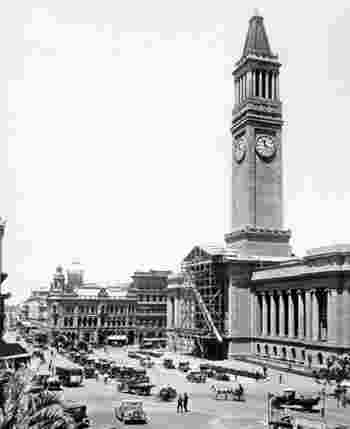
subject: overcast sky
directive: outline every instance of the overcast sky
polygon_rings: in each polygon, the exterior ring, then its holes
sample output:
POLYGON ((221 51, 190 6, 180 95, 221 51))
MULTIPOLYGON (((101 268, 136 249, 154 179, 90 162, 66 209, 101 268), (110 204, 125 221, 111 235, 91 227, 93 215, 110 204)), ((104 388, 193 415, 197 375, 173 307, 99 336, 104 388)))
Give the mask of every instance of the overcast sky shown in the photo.
POLYGON ((9 275, 3 290, 11 292, 16 302, 24 299, 32 289, 49 283, 56 266, 69 264, 72 258, 79 258, 86 269, 86 280, 125 280, 137 269, 174 269, 195 243, 222 242, 225 233, 229 232, 229 191, 231 160, 230 120, 233 103, 232 69, 241 54, 250 16, 257 6, 263 17, 272 49, 279 54, 283 67, 281 73, 281 94, 284 105, 284 170, 285 226, 292 229, 294 251, 302 257, 306 249, 336 242, 350 242, 349 201, 349 149, 350 65, 348 47, 350 36, 350 8, 347 1, 322 2, 232 1, 176 0, 53 1, 13 0, 0 4, 1 86, 0 200, 0 214, 8 220, 3 246, 3 267, 9 275))

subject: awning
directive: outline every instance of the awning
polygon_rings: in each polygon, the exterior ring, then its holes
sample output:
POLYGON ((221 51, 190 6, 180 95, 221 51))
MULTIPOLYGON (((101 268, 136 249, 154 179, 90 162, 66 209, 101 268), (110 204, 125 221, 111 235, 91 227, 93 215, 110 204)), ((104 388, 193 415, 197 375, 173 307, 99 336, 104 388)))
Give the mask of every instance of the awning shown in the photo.
POLYGON ((0 341, 0 360, 14 359, 19 358, 29 357, 32 355, 26 351, 20 344, 16 343, 7 343, 3 341, 0 341))
POLYGON ((123 341, 127 340, 127 336, 125 335, 112 335, 107 337, 107 340, 114 341, 123 341))

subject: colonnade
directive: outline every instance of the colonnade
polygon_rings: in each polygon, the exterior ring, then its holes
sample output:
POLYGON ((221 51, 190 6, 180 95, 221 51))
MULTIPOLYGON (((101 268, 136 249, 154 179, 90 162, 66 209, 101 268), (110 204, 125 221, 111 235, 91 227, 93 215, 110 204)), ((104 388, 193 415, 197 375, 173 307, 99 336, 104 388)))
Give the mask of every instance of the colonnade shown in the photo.
POLYGON ((338 332, 338 321, 336 308, 337 290, 328 289, 321 289, 301 290, 292 289, 288 290, 273 290, 256 292, 254 296, 255 302, 255 334, 265 336, 278 336, 315 341, 329 341, 336 343, 339 338, 337 338, 338 332))
POLYGON ((260 97, 273 100, 279 99, 279 74, 277 70, 251 70, 242 75, 235 80, 235 96, 236 104, 240 103, 247 98, 252 97, 260 97))

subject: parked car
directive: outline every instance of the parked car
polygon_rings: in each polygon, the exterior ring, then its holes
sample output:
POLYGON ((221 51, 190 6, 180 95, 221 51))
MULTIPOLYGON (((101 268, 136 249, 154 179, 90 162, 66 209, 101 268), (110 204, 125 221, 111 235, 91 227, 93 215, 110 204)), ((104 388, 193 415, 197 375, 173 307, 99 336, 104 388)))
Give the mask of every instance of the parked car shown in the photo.
POLYGON ((119 406, 115 407, 115 414, 116 418, 124 423, 148 423, 148 418, 144 410, 142 401, 137 401, 123 400, 119 406))
POLYGON ((222 381, 230 381, 230 376, 228 374, 220 372, 214 372, 212 376, 215 380, 222 381))
POLYGON ((159 398, 163 401, 167 401, 167 402, 171 401, 175 399, 177 395, 177 393, 176 389, 170 386, 166 386, 166 387, 161 388, 159 392, 159 398))
POLYGON ((163 366, 168 369, 174 369, 175 367, 173 360, 174 359, 164 359, 163 362, 163 366))
POLYGON ((320 399, 320 395, 309 396, 298 394, 295 389, 287 388, 282 391, 282 393, 273 397, 271 402, 271 406, 278 409, 284 406, 300 406, 303 410, 312 411, 314 406, 318 405, 320 399))
POLYGON ((87 409, 86 405, 73 401, 64 401, 63 404, 64 411, 68 414, 74 419, 75 425, 75 429, 82 429, 90 427, 90 421, 87 414, 87 409))
POLYGON ((154 385, 148 382, 139 382, 134 380, 131 380, 127 381, 123 381, 118 384, 118 391, 120 392, 139 395, 145 396, 149 396, 154 385))
POLYGON ((190 365, 188 361, 180 361, 178 367, 179 370, 183 372, 187 372, 190 371, 190 365))
POLYGON ((191 371, 186 375, 186 379, 190 382, 199 383, 205 383, 207 379, 206 375, 199 371, 191 371))

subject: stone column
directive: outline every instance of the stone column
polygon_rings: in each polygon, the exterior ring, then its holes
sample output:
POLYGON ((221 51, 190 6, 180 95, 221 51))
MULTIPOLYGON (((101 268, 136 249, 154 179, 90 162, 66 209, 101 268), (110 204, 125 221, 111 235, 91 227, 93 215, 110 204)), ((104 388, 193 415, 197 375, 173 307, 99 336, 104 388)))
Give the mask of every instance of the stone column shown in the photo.
POLYGON ((280 97, 279 90, 279 75, 280 74, 276 73, 275 77, 276 81, 275 79, 276 91, 276 99, 278 99, 278 101, 280 97))
POLYGON ((304 314, 304 303, 303 296, 304 292, 302 290, 298 290, 297 292, 298 300, 298 338, 303 339, 305 335, 304 314))
POLYGON ((287 291, 288 312, 288 337, 290 338, 294 338, 294 307, 292 297, 292 291, 290 290, 287 291))
POLYGON ((263 78, 262 71, 259 71, 259 76, 258 74, 259 80, 259 97, 262 97, 262 84, 263 78))
POLYGON ((251 97, 252 80, 252 73, 253 72, 249 71, 247 73, 247 96, 248 98, 251 97))
POLYGON ((253 70, 251 73, 252 73, 252 86, 251 95, 253 96, 257 95, 255 94, 256 78, 256 71, 253 70))
POLYGON ((274 97, 275 91, 275 85, 274 76, 274 72, 271 71, 270 73, 271 79, 271 99, 274 100, 275 96, 274 97))
POLYGON ((261 296, 262 296, 262 335, 265 336, 267 335, 267 309, 266 294, 263 292, 261 296))
POLYGON ((350 290, 349 285, 344 285, 343 296, 343 315, 342 319, 343 331, 343 344, 346 346, 350 346, 350 290))
POLYGON ((327 308, 327 341, 332 344, 337 344, 337 329, 338 325, 337 310, 337 291, 334 289, 328 289, 327 308))
POLYGON ((319 332, 320 328, 319 319, 319 303, 317 297, 316 290, 313 290, 312 297, 312 324, 313 340, 318 342, 319 338, 319 332))
POLYGON ((312 298, 311 291, 306 289, 305 294, 305 319, 304 324, 305 322, 306 339, 310 341, 311 339, 312 341, 312 298))
POLYGON ((283 297, 283 293, 282 291, 278 291, 279 307, 279 336, 285 336, 285 305, 283 297))
POLYGON ((274 291, 271 291, 270 294, 270 334, 271 336, 275 336, 277 335, 276 316, 277 315, 276 310, 276 304, 274 291))
POLYGON ((265 71, 265 98, 269 99, 269 72, 267 71, 265 71))
POLYGON ((342 288, 338 288, 335 292, 336 292, 336 311, 338 323, 337 328, 336 336, 337 340, 337 344, 339 345, 343 344, 343 333, 344 329, 343 312, 343 300, 344 292, 342 288))

